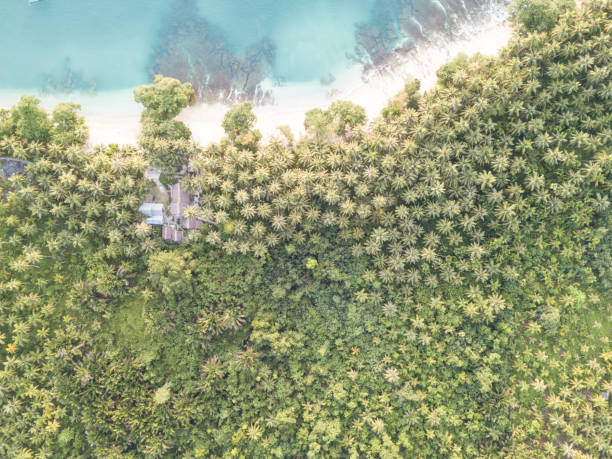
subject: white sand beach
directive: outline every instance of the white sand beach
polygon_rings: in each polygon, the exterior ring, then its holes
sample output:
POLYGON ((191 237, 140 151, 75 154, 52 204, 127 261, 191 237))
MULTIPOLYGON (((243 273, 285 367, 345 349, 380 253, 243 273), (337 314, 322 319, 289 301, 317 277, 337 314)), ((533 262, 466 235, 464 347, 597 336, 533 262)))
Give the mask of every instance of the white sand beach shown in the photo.
MULTIPOLYGON (((349 68, 329 86, 323 86, 318 82, 307 84, 294 84, 278 87, 266 80, 262 85, 264 90, 271 89, 275 100, 273 104, 255 107, 254 111, 257 117, 257 127, 266 138, 276 134, 278 126, 288 125, 296 137, 304 133, 303 122, 305 113, 312 108, 325 108, 335 100, 349 100, 364 107, 370 120, 377 117, 390 99, 401 90, 406 80, 411 77, 420 78, 422 91, 431 88, 436 82, 436 70, 461 52, 472 54, 478 52, 493 56, 506 44, 511 36, 511 29, 506 20, 508 15, 503 7, 486 15, 486 22, 476 25, 467 25, 456 38, 451 41, 446 36, 430 37, 428 43, 422 43, 408 54, 383 68, 364 74, 358 65, 349 68)), ((93 95, 73 94, 46 96, 40 96, 43 107, 50 110, 60 101, 72 101, 80 104, 90 130, 89 146, 112 143, 121 144, 136 144, 140 127, 140 115, 142 108, 134 102, 131 89, 93 95)), ((178 118, 186 123, 192 131, 194 140, 203 145, 220 140, 224 134, 221 123, 228 106, 221 104, 198 104, 183 111, 178 118)), ((7 108, 17 103, 21 93, 13 91, 0 91, 0 107, 7 108)))
MULTIPOLYGON (((272 90, 276 101, 274 104, 255 107, 254 112, 257 117, 256 127, 262 132, 264 139, 278 133, 277 126, 288 125, 295 136, 304 134, 303 122, 306 111, 315 108, 326 108, 335 100, 348 100, 364 107, 370 121, 378 116, 389 100, 402 89, 407 79, 413 77, 421 80, 421 89, 426 90, 434 86, 437 80, 436 72, 439 67, 448 62, 461 52, 471 55, 478 52, 488 55, 495 55, 508 41, 513 33, 507 21, 507 13, 505 9, 497 9, 487 16, 487 22, 477 25, 465 26, 461 33, 461 38, 449 42, 447 36, 432 37, 430 43, 422 44, 405 56, 397 59, 386 67, 364 74, 358 64, 348 69, 336 79, 333 85, 323 86, 318 82, 307 84, 293 84, 282 87, 276 87, 269 81, 264 82, 264 90, 272 90)), ((178 118, 183 121, 191 128, 194 140, 203 145, 219 140, 224 134, 220 124, 227 107, 220 105, 198 105, 184 110, 178 118)))
MULTIPOLYGON (((113 143, 121 145, 130 144, 136 144, 140 128, 140 115, 143 107, 134 101, 132 90, 102 92, 92 95, 77 93, 50 95, 39 95, 35 91, 31 92, 41 99, 41 106, 50 112, 59 102, 72 102, 82 105, 81 114, 85 117, 90 133, 89 146, 113 143)), ((31 93, 26 91, 0 90, 0 108, 9 108, 17 103, 22 93, 31 93)))

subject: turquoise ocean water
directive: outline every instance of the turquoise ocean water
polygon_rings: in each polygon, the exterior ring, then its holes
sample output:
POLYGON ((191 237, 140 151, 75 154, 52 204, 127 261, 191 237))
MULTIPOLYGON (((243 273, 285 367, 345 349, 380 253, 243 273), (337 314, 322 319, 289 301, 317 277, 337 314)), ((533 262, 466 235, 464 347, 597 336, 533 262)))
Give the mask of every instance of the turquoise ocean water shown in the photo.
POLYGON ((208 82, 213 73, 241 66, 246 68, 239 77, 248 79, 251 68, 257 68, 258 78, 265 76, 288 82, 308 81, 326 78, 348 63, 347 54, 355 49, 357 25, 371 19, 376 0, 40 0, 32 5, 26 0, 0 0, 0 88, 49 92, 85 91, 90 92, 130 88, 147 82, 157 70, 176 69, 181 78, 180 67, 199 53, 214 53, 219 62, 202 70, 208 82))

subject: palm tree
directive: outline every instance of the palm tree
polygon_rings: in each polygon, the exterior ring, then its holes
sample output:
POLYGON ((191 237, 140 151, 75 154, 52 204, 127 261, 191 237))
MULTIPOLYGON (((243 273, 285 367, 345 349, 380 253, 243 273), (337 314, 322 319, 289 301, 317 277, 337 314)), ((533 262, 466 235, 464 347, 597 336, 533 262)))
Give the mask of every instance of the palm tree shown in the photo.
POLYGON ((141 222, 135 225, 135 232, 136 236, 140 238, 144 238, 148 235, 149 235, 151 231, 151 227, 145 222, 141 222))
POLYGON ((183 216, 186 219, 190 220, 194 220, 198 218, 200 213, 200 212, 199 208, 195 205, 189 205, 184 209, 183 216))
POLYGON ((514 218, 516 214, 515 211, 516 205, 505 202, 504 201, 501 205, 496 208, 495 212, 495 216, 503 222, 508 222, 514 218))
POLYGON ((240 213, 243 217, 248 220, 249 220, 253 219, 256 215, 257 213, 257 209, 254 204, 248 203, 241 207, 240 213))

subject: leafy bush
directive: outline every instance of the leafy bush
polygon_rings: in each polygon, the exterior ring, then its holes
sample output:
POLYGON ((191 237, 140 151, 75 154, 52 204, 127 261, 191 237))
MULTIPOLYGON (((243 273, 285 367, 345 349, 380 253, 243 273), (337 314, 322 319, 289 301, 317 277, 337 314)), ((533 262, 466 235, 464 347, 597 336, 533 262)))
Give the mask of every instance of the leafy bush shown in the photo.
MULTIPOLYGON (((420 90, 420 81, 417 79, 413 79, 407 83, 402 91, 396 95, 394 99, 389 102, 388 106, 383 109, 382 114, 383 118, 388 119, 394 118, 399 116, 408 109, 417 109, 420 98, 419 88, 420 90)), ((439 74, 437 78, 441 78, 439 74)))
POLYGON ((166 173, 162 172, 159 177, 159 182, 166 187, 168 187, 177 183, 178 181, 177 177, 174 175, 167 175, 166 173))
POLYGON ((67 145, 84 145, 88 137, 88 130, 83 117, 79 116, 77 112, 82 109, 80 105, 72 103, 60 103, 54 109, 52 115, 53 128, 52 141, 58 144, 67 145))
POLYGON ((193 86, 189 83, 181 84, 178 80, 160 75, 156 75, 154 79, 154 84, 150 85, 144 85, 134 90, 134 97, 135 101, 144 105, 145 109, 142 116, 146 118, 151 118, 157 121, 165 121, 170 120, 178 115, 181 110, 188 106, 194 94, 193 86))
POLYGON ((15 129, 15 134, 27 141, 43 142, 49 139, 51 132, 51 122, 46 111, 39 106, 40 100, 33 96, 27 95, 23 95, 18 103, 12 110, 12 123, 15 129))
POLYGON ((223 129, 231 140, 235 140, 251 131, 254 125, 256 118, 252 111, 253 107, 252 102, 246 102, 241 104, 237 104, 230 108, 225 115, 222 124, 223 129))
POLYGON ((510 14, 511 20, 523 30, 529 32, 547 32, 551 31, 563 13, 575 8, 575 0, 514 0, 510 6, 510 14))
POLYGON ((365 109, 362 107, 347 101, 334 101, 327 110, 315 109, 309 110, 305 115, 304 125, 306 130, 314 134, 318 137, 323 137, 333 135, 344 135, 348 131, 362 126, 366 121, 366 116, 365 109))
POLYGON ((190 169, 180 180, 199 197, 199 212, 209 223, 188 233, 184 244, 167 245, 137 211, 149 187, 143 175, 149 164, 137 148, 97 147, 90 153, 52 140, 34 141, 19 137, 11 120, 0 146, 10 156, 32 158, 25 173, 0 182, 0 352, 0 457, 524 457, 610 457, 611 303, 609 282, 612 157, 610 69, 612 6, 597 1, 562 17, 549 33, 519 32, 497 59, 471 58, 450 72, 442 84, 420 95, 414 81, 392 102, 387 115, 363 127, 360 111, 342 103, 333 117, 328 111, 311 112, 310 118, 338 119, 325 134, 258 143, 249 106, 237 108, 226 138, 203 149, 189 141, 180 124, 148 118, 147 136, 188 148, 190 169))

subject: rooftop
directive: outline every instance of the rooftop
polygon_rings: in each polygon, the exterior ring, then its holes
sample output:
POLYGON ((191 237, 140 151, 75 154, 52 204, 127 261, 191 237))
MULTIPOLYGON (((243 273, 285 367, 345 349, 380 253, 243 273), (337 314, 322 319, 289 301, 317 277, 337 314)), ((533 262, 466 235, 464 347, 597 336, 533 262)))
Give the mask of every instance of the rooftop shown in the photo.
POLYGON ((193 230, 201 228, 203 222, 195 218, 184 218, 184 210, 191 205, 192 197, 182 186, 179 182, 170 187, 170 196, 169 215, 165 211, 165 205, 160 203, 148 202, 141 204, 139 211, 147 217, 146 223, 152 225, 162 225, 162 238, 167 241, 171 241, 180 243, 183 239, 183 230, 193 230))
POLYGON ((184 190, 180 182, 175 184, 171 188, 171 198, 170 211, 171 215, 178 218, 183 216, 183 213, 186 207, 190 205, 190 198, 189 193, 184 190))
POLYGON ((178 242, 176 243, 181 243, 183 239, 183 231, 169 225, 164 225, 162 228, 162 238, 167 241, 178 242))
POLYGON ((4 176, 8 178, 15 174, 23 174, 27 165, 31 163, 25 160, 13 159, 15 158, 0 157, 0 175, 4 176))
POLYGON ((164 222, 164 205, 160 203, 144 203, 139 207, 139 211, 146 216, 147 216, 146 223, 152 225, 162 225, 164 222))

